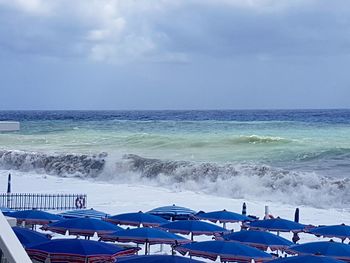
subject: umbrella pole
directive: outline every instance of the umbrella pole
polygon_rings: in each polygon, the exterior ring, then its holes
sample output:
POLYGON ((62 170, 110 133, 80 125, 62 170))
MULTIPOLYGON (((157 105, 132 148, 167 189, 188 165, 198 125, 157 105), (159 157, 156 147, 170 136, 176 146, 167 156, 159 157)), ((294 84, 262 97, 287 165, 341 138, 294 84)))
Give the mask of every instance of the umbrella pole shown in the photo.
POLYGON ((149 243, 145 242, 145 255, 147 255, 148 251, 148 244, 149 243))
POLYGON ((223 222, 223 228, 226 229, 226 222, 223 222))
POLYGON ((193 232, 191 232, 191 241, 194 241, 193 232))

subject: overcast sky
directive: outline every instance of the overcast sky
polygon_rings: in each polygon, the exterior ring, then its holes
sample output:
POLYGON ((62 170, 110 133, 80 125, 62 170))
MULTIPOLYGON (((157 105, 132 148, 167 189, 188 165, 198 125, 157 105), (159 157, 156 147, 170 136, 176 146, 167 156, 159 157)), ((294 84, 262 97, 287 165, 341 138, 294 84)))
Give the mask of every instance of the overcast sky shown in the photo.
POLYGON ((285 108, 350 108, 350 0, 182 0, 0 0, 0 109, 232 109, 285 108))

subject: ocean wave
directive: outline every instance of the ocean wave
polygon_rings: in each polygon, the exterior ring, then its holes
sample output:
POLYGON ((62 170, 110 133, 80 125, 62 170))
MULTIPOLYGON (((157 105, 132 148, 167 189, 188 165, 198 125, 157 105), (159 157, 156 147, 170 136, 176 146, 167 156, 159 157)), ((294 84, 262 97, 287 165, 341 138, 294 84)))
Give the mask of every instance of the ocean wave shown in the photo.
POLYGON ((241 144, 239 143, 246 144, 244 143, 253 144, 259 144, 278 143, 288 143, 293 141, 291 140, 280 137, 267 136, 249 135, 242 135, 238 137, 231 139, 232 142, 241 144))
POLYGON ((11 151, 2 150, 0 153, 0 167, 3 169, 27 171, 34 171, 53 175, 68 176, 98 176, 104 168, 106 153, 102 153, 95 155, 73 154, 56 154, 32 152, 20 151, 15 150, 11 151))
POLYGON ((103 153, 94 155, 72 154, 56 154, 15 151, 0 151, 0 168, 10 170, 32 171, 61 176, 78 176, 84 178, 94 178, 98 180, 108 180, 114 183, 128 183, 147 184, 170 188, 177 191, 188 190, 234 198, 253 199, 283 202, 291 204, 306 205, 317 207, 349 208, 350 202, 350 180, 331 178, 312 172, 293 171, 255 163, 230 163, 222 164, 211 162, 199 162, 153 159, 130 154, 126 155, 121 158, 103 153))

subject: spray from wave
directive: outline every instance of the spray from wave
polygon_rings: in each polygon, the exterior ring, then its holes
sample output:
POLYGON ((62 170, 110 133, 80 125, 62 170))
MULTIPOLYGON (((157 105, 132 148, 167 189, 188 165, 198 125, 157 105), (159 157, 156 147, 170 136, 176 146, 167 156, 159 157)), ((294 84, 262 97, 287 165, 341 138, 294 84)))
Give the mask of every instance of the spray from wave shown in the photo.
POLYGON ((335 179, 308 172, 292 171, 259 164, 245 163, 229 163, 225 164, 153 159, 130 154, 117 159, 104 153, 93 155, 65 154, 50 154, 16 151, 0 151, 0 168, 5 169, 15 169, 25 171, 33 171, 55 175, 66 176, 92 177, 101 180, 108 180, 112 182, 139 183, 167 187, 177 191, 188 190, 235 198, 255 199, 277 201, 292 204, 310 205, 316 207, 326 207, 349 208, 350 202, 349 179, 335 179))

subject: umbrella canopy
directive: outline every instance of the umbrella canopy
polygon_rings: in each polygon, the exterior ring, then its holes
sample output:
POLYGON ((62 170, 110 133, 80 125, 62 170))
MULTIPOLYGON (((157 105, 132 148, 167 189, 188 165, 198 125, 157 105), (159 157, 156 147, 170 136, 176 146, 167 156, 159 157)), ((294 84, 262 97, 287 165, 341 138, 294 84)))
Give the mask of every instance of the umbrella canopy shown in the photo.
POLYGON ((213 235, 219 233, 225 233, 229 232, 229 231, 223 228, 213 224, 205 222, 193 220, 185 220, 181 221, 177 221, 165 224, 160 226, 160 228, 165 229, 171 232, 183 234, 202 235, 213 235))
POLYGON ((289 252, 299 254, 301 255, 306 254, 320 255, 333 257, 338 259, 341 260, 349 261, 350 263, 350 245, 334 242, 329 241, 327 242, 315 242, 307 243, 299 245, 291 246, 288 250, 289 252))
POLYGON ((234 242, 218 241, 206 241, 204 242, 195 242, 183 245, 175 248, 179 252, 184 255, 188 252, 192 256, 197 256, 206 258, 210 259, 214 261, 220 256, 221 261, 229 261, 250 262, 253 258, 257 262, 262 262, 271 260, 272 256, 262 251, 255 248, 238 243, 234 242))
POLYGON ((186 220, 194 216, 196 213, 195 211, 185 207, 177 206, 174 204, 170 206, 159 207, 147 212, 147 213, 159 216, 165 219, 170 220, 186 220))
POLYGON ((87 218, 101 219, 105 218, 110 215, 109 214, 96 210, 95 211, 92 207, 91 209, 80 209, 68 211, 61 213, 60 215, 65 218, 87 218))
POLYGON ((141 212, 133 213, 129 213, 121 214, 109 217, 105 219, 107 221, 116 224, 124 225, 139 226, 143 225, 144 226, 152 226, 152 227, 161 225, 167 223, 168 223, 168 221, 161 217, 150 214, 144 213, 140 211, 141 212))
POLYGON ((19 211, 7 214, 7 216, 11 217, 16 218, 18 222, 22 222, 24 221, 29 224, 35 224, 42 225, 62 220, 62 217, 53 214, 38 210, 22 210, 24 211, 19 211))
POLYGON ((107 241, 130 242, 141 244, 147 243, 152 244, 182 244, 191 242, 191 241, 180 236, 159 229, 151 228, 137 228, 135 229, 129 229, 115 232, 110 234, 102 235, 100 239, 107 241))
POLYGON ((278 259, 270 261, 268 262, 271 263, 315 263, 344 263, 344 261, 340 261, 336 259, 329 257, 319 256, 307 255, 303 255, 305 256, 301 256, 287 257, 278 259))
POLYGON ((262 230, 274 231, 285 232, 301 232, 305 229, 305 225, 288 220, 280 218, 274 218, 276 219, 271 219, 259 220, 247 223, 246 225, 249 229, 262 230))
POLYGON ((200 213, 196 214, 196 218, 202 219, 204 220, 208 220, 215 223, 219 221, 221 223, 227 223, 231 222, 231 223, 243 221, 251 221, 251 219, 249 217, 236 213, 224 210, 220 211, 217 211, 205 213, 200 213))
POLYGON ((133 263, 202 263, 204 262, 200 261, 184 257, 167 255, 146 255, 144 256, 139 256, 125 257, 118 259, 118 262, 133 263))
POLYGON ((84 263, 89 262, 89 263, 100 262, 115 262, 115 260, 118 256, 127 255, 132 255, 139 249, 135 248, 131 248, 125 249, 120 247, 113 244, 109 244, 102 242, 78 239, 55 239, 47 242, 28 247, 26 250, 31 259, 34 259, 43 262, 49 257, 51 263, 66 262, 84 263))
POLYGON ((0 207, 0 211, 6 216, 9 216, 7 215, 13 212, 15 212, 17 211, 6 207, 0 207))
POLYGON ((268 247, 273 250, 284 250, 293 245, 293 243, 286 239, 276 235, 268 232, 258 231, 254 231, 250 230, 252 231, 244 231, 236 232, 229 234, 223 236, 222 238, 227 241, 234 241, 242 243, 262 249, 266 250, 268 247))
POLYGON ((308 231, 308 232, 318 236, 331 237, 335 237, 343 239, 350 238, 350 226, 346 225, 342 224, 344 225, 339 225, 323 226, 314 228, 308 231))
POLYGON ((18 227, 12 227, 12 229, 19 240, 24 247, 41 243, 46 242, 50 240, 47 236, 41 233, 35 232, 37 231, 30 230, 26 228, 18 227))
POLYGON ((96 232, 98 235, 110 233, 117 231, 124 230, 119 227, 108 222, 96 219, 88 218, 77 218, 75 219, 67 219, 54 223, 44 226, 42 229, 62 234, 65 234, 68 230, 70 235, 93 236, 96 232))

